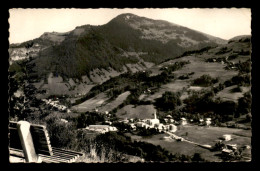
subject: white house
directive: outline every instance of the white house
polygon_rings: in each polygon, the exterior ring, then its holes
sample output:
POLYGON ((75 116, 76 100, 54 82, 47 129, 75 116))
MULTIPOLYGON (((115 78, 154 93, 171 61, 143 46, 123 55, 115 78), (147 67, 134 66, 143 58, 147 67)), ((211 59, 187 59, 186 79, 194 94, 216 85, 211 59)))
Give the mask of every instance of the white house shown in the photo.
POLYGON ((160 123, 161 124, 156 125, 156 127, 158 130, 160 132, 164 130, 166 130, 166 129, 165 125, 164 125, 160 123))
POLYGON ((231 135, 229 134, 224 134, 222 138, 226 141, 230 141, 231 139, 231 135))
POLYGON ((182 117, 181 120, 181 125, 186 125, 187 124, 187 120, 186 119, 182 117))
POLYGON ((131 129, 136 130, 136 127, 134 123, 131 123, 130 125, 131 129))
POLYGON ((174 119, 169 119, 170 124, 171 123, 174 123, 174 119))
POLYGON ((211 118, 206 118, 205 124, 207 125, 205 126, 209 126, 211 123, 211 118))
POLYGON ((172 124, 170 124, 169 127, 169 132, 176 132, 177 130, 177 126, 176 126, 172 124))
POLYGON ((61 119, 62 122, 67 123, 68 123, 68 121, 64 119, 61 119))

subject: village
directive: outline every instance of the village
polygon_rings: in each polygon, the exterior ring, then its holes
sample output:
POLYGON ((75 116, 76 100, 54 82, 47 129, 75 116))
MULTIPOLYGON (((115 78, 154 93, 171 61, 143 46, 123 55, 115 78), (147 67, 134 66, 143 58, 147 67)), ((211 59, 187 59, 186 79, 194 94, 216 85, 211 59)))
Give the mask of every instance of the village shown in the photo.
MULTIPOLYGON (((160 134, 166 134, 160 141, 169 141, 170 140, 174 142, 186 142, 210 151, 217 151, 221 152, 222 156, 233 157, 241 153, 242 150, 245 149, 249 150, 251 148, 250 145, 244 145, 243 147, 239 148, 237 144, 228 143, 234 138, 231 134, 224 134, 219 137, 215 137, 216 144, 212 145, 195 142, 190 140, 185 137, 174 134, 187 126, 191 126, 194 125, 193 120, 188 120, 183 117, 178 121, 174 120, 171 115, 167 115, 163 120, 165 122, 161 123, 157 117, 156 110, 154 112, 154 118, 137 119, 135 118, 126 118, 115 122, 121 123, 130 127, 131 132, 137 132, 142 129, 149 130, 154 129, 160 134)), ((101 115, 105 115, 107 119, 103 124, 90 125, 86 126, 83 130, 85 130, 91 133, 104 134, 108 132, 118 132, 119 130, 114 122, 109 120, 111 114, 107 111, 99 113, 98 109, 93 110, 101 115)), ((211 127, 211 118, 207 118, 203 119, 201 117, 197 126, 202 128, 202 129, 211 127)), ((126 133, 129 131, 125 129, 126 133)), ((188 132, 185 133, 188 134, 188 132)))
MULTIPOLYGON (((143 132, 148 132, 149 136, 152 137, 158 135, 162 135, 160 139, 158 139, 162 144, 166 142, 169 143, 173 143, 182 142, 191 144, 203 149, 207 149, 209 152, 216 151, 216 150, 221 153, 221 155, 227 158, 236 156, 246 149, 247 151, 251 149, 251 146, 248 144, 243 144, 243 146, 236 140, 238 138, 228 131, 221 134, 215 135, 210 139, 214 139, 215 144, 211 141, 205 143, 205 141, 191 138, 187 134, 194 134, 193 129, 201 129, 201 132, 206 131, 211 128, 218 129, 210 117, 200 118, 195 121, 182 116, 180 119, 174 119, 172 115, 168 114, 165 116, 158 115, 155 109, 151 118, 142 118, 144 119, 127 117, 121 119, 117 118, 116 120, 114 115, 108 111, 100 111, 97 107, 91 111, 93 113, 104 118, 104 121, 100 122, 95 122, 91 124, 88 124, 84 127, 79 129, 84 131, 88 134, 98 135, 99 134, 105 134, 109 132, 116 132, 125 133, 129 135, 144 137, 140 134, 138 134, 144 130, 147 130, 143 132), (179 132, 184 132, 185 129, 185 134, 179 132), (236 139, 234 142, 231 140, 236 139)), ((73 113, 66 104, 62 105, 62 100, 56 97, 55 98, 45 99, 41 99, 48 106, 50 110, 57 111, 63 113, 73 113)), ((70 121, 63 118, 59 120, 67 125, 70 121)))

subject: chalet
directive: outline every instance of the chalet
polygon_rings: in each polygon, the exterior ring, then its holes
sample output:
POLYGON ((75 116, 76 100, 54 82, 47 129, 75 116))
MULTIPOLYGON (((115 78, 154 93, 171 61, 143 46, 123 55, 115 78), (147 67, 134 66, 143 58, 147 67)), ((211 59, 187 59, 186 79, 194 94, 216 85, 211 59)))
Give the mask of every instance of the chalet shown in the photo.
POLYGON ((205 124, 204 121, 204 119, 199 119, 199 125, 202 126, 205 124))
POLYGON ((208 126, 211 124, 211 118, 206 118, 205 125, 208 126))
POLYGON ((181 125, 186 125, 187 124, 187 120, 183 117, 181 119, 181 123, 180 121, 181 125))

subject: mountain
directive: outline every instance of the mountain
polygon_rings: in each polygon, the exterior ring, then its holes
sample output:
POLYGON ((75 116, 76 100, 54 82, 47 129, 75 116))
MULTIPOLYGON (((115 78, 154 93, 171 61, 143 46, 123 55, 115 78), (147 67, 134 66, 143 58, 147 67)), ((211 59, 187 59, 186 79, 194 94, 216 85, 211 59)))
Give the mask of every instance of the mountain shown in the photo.
MULTIPOLYGON (((82 79, 82 76, 87 76, 91 81, 91 74, 102 75, 104 70, 108 72, 117 72, 117 74, 128 71, 132 71, 142 70, 155 64, 157 64, 169 58, 174 58, 189 50, 193 50, 200 49, 207 46, 214 46, 218 44, 224 44, 228 41, 199 32, 176 24, 161 20, 154 20, 128 13, 117 16, 106 24, 100 26, 82 25, 69 32, 63 33, 51 32, 53 33, 45 33, 36 39, 19 44, 11 44, 9 50, 11 62, 31 56, 35 65, 35 69, 39 80, 46 78, 48 74, 53 73, 64 78, 75 78, 82 79), (26 48, 27 45, 32 47, 26 48)), ((108 80, 111 75, 107 74, 108 80)))

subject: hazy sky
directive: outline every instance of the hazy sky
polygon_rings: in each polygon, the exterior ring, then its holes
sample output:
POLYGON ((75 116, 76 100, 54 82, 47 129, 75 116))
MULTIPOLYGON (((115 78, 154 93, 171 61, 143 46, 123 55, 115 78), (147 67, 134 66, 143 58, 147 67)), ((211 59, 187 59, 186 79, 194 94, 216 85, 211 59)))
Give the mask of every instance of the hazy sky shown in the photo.
POLYGON ((9 21, 10 27, 9 29, 10 35, 9 39, 10 43, 19 43, 39 37, 45 32, 65 32, 73 30, 77 26, 88 24, 93 25, 101 25, 105 24, 118 15, 124 13, 132 13, 141 16, 153 19, 159 19, 164 20, 206 33, 220 38, 227 39, 240 35, 251 35, 251 10, 247 8, 202 9, 197 8, 189 9, 168 8, 168 9, 124 9, 9 9, 10 16, 9 21))

